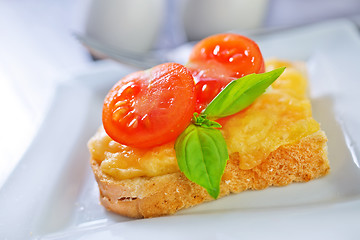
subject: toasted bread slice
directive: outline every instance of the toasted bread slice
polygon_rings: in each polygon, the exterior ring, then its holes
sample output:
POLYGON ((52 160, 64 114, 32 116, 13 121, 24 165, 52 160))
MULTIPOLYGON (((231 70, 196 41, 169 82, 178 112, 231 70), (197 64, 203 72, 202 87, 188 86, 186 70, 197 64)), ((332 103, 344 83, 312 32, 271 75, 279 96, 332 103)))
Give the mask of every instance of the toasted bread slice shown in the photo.
MULTIPOLYGON (((92 159, 91 163, 100 191, 100 200, 103 206, 109 210, 127 216, 137 218, 146 218, 172 214, 181 209, 187 208, 201 203, 207 201, 213 200, 209 195, 205 189, 189 180, 180 172, 153 177, 139 177, 131 179, 119 180, 114 179, 108 176, 101 171, 99 163, 92 159)), ((327 157, 327 139, 323 131, 319 131, 302 139, 297 143, 285 145, 280 147, 271 153, 261 164, 254 168, 249 170, 243 170, 239 168, 239 155, 235 153, 231 154, 222 179, 220 197, 226 196, 231 193, 238 193, 249 189, 260 190, 272 186, 282 186, 287 185, 293 182, 305 182, 326 175, 330 169, 327 157)))
MULTIPOLYGON (((273 84, 273 94, 267 94, 242 113, 234 117, 224 125, 223 134, 229 143, 228 147, 230 154, 220 186, 220 197, 250 189, 258 190, 273 186, 283 186, 295 182, 305 182, 326 175, 330 169, 327 157, 327 138, 317 123, 311 116, 311 109, 310 102, 306 97, 306 80, 301 74, 303 66, 294 65, 290 63, 275 60, 267 63, 270 69, 286 65, 289 71, 278 81, 273 84)), ((172 145, 162 147, 150 154, 150 158, 134 172, 126 170, 126 159, 117 159, 117 152, 124 149, 112 142, 101 128, 97 134, 89 143, 89 147, 92 153, 91 165, 98 183, 100 192, 100 200, 103 206, 112 211, 129 217, 144 218, 172 214, 181 209, 187 208, 204 202, 213 200, 205 189, 187 179, 177 167, 172 145), (155 165, 158 169, 157 174, 151 175, 146 171, 149 167, 152 171, 155 165), (166 169, 161 167, 167 164, 166 169)), ((142 152, 134 162, 141 161, 142 152)))

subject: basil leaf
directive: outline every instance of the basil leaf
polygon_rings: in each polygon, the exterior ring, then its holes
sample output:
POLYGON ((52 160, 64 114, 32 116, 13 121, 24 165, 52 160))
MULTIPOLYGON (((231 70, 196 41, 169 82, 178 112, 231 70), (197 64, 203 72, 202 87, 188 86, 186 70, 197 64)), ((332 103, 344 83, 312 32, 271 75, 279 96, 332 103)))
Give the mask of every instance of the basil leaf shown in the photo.
POLYGON ((214 98, 206 108, 203 114, 206 114, 209 118, 214 119, 225 117, 236 113, 242 110, 248 106, 258 97, 265 92, 266 88, 268 88, 282 73, 285 69, 285 67, 279 68, 272 71, 260 74, 250 74, 238 79, 231 82, 214 98))
POLYGON ((220 183, 227 161, 229 157, 225 140, 219 130, 211 128, 206 128, 190 124, 185 130, 177 139, 175 143, 175 148, 178 164, 180 169, 189 180, 205 188, 210 195, 211 196, 216 199, 220 192, 220 183))

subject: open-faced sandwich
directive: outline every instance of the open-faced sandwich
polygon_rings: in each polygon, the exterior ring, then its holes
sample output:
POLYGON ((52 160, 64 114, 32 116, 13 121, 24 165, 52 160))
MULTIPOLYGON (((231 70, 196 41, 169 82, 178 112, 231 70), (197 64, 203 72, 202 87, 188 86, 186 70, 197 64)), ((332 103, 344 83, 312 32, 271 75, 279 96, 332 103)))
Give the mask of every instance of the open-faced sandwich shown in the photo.
POLYGON ((310 100, 306 97, 307 83, 303 64, 274 60, 265 62, 256 43, 246 37, 234 34, 220 34, 202 40, 193 49, 188 62, 185 66, 175 63, 162 64, 151 69, 134 73, 123 78, 113 87, 105 98, 102 118, 104 123, 90 140, 88 145, 91 153, 91 164, 100 192, 100 200, 103 206, 112 211, 130 217, 151 217, 172 214, 179 210, 234 193, 250 189, 260 190, 270 186, 282 186, 295 182, 305 182, 326 175, 330 170, 327 158, 327 139, 319 124, 312 117, 310 100))

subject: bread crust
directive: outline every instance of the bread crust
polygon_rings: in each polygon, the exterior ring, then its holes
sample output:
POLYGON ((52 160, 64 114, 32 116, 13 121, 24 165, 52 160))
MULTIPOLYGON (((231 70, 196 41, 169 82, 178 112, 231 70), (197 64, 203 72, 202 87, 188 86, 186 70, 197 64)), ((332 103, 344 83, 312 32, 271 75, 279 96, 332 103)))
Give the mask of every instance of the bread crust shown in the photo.
MULTIPOLYGON (((204 202, 214 200, 209 195, 205 189, 187 179, 183 173, 179 172, 153 177, 139 177, 131 179, 117 180, 105 174, 101 171, 99 163, 91 158, 91 164, 100 192, 100 203, 109 210, 125 216, 136 218, 146 218, 172 214, 181 209, 184 209, 204 202)), ((328 174, 330 169, 327 157, 327 139, 324 132, 320 130, 319 131, 304 138, 295 143, 281 146, 270 154, 261 164, 252 169, 246 170, 239 169, 239 153, 235 153, 231 154, 226 166, 224 174, 221 181, 219 197, 223 197, 232 193, 238 193, 249 189, 260 190, 272 186, 284 186, 294 182, 305 182, 328 174)))

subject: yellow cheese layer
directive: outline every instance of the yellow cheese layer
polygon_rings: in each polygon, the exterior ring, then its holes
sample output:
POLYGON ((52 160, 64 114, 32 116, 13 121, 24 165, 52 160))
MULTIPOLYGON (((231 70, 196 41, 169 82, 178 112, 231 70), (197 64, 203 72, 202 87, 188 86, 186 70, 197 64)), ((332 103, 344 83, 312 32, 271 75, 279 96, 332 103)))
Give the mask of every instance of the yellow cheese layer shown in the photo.
MULTIPOLYGON (((271 60, 266 63, 268 71, 283 66, 287 67, 285 71, 272 85, 272 86, 249 107, 241 112, 222 121, 223 128, 221 130, 225 138, 228 148, 230 154, 238 152, 240 157, 240 163, 239 167, 242 169, 250 169, 260 164, 272 151, 276 150, 279 146, 292 143, 319 130, 321 126, 312 118, 311 111, 311 105, 309 100, 306 96, 307 81, 301 68, 288 62, 284 62, 276 60, 271 60)), ((179 171, 174 149, 174 142, 169 143, 149 150, 141 150, 122 145, 113 141, 101 127, 96 134, 89 142, 89 148, 93 159, 101 163, 101 170, 105 173, 119 180, 141 176, 155 176, 162 175, 179 171)))

